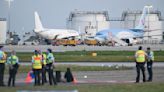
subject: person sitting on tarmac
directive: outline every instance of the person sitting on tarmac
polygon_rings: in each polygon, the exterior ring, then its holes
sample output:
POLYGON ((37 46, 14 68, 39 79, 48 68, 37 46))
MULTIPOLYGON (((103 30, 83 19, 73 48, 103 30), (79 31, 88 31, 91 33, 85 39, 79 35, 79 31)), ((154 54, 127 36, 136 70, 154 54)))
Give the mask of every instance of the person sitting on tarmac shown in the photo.
POLYGON ((66 82, 73 82, 73 76, 71 71, 70 68, 67 68, 67 72, 66 70, 64 77, 66 80, 66 82))

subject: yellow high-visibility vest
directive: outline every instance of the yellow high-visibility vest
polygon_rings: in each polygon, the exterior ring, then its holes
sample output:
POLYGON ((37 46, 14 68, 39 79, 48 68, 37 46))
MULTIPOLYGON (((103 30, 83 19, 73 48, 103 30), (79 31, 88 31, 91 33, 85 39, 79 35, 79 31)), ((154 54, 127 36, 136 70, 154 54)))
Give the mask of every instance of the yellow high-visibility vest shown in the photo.
POLYGON ((18 57, 14 55, 12 56, 11 57, 10 55, 9 60, 12 65, 15 65, 17 62, 18 57))
POLYGON ((47 57, 46 54, 43 54, 43 64, 46 65, 47 64, 46 61, 47 57))
POLYGON ((47 64, 53 63, 53 60, 52 62, 51 58, 55 58, 54 57, 52 53, 49 53, 47 56, 47 64))
POLYGON ((151 60, 155 61, 154 60, 154 52, 152 51, 148 52, 147 53, 148 57, 147 55, 148 62, 151 60))
POLYGON ((8 56, 4 53, 6 52, 3 52, 3 59, 1 61, 0 59, 0 63, 5 63, 6 61, 6 57, 8 56))
POLYGON ((138 50, 136 53, 137 58, 136 56, 136 62, 141 63, 145 62, 145 52, 142 50, 138 50))
POLYGON ((38 56, 34 55, 33 58, 34 60, 33 65, 33 69, 42 69, 42 59, 41 55, 36 55, 38 56))

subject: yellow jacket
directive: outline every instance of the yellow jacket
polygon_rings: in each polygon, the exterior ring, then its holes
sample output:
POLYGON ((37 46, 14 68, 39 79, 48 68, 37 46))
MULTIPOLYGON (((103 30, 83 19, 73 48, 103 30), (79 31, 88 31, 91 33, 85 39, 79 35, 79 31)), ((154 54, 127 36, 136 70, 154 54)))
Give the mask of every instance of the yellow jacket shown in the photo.
POLYGON ((137 50, 139 51, 136 51, 135 58, 136 56, 136 62, 141 63, 145 62, 146 55, 145 51, 141 50, 137 50))

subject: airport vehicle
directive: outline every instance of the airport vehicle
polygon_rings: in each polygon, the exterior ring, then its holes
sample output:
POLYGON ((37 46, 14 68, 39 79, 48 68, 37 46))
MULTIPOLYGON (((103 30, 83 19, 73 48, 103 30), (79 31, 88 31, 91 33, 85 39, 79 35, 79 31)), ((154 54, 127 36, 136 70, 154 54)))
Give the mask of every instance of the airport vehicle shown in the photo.
POLYGON ((61 45, 66 46, 76 46, 78 43, 78 41, 74 39, 58 39, 52 42, 52 44, 53 46, 57 46, 61 45))
POLYGON ((78 31, 66 29, 51 29, 45 28, 43 27, 39 16, 37 12, 34 13, 35 17, 35 27, 34 32, 40 36, 44 38, 49 40, 53 40, 65 38, 74 37, 79 36, 79 35, 78 31))
POLYGON ((92 40, 85 39, 84 42, 86 45, 97 45, 98 44, 97 40, 94 39, 92 40))
POLYGON ((96 33, 95 39, 101 43, 103 43, 105 41, 111 41, 111 40, 115 41, 115 42, 120 44, 121 45, 127 45, 127 43, 130 45, 134 44, 132 43, 136 41, 133 41, 137 39, 135 38, 143 37, 145 25, 144 26, 145 22, 145 18, 147 14, 147 6, 144 6, 140 20, 138 26, 137 26, 133 29, 110 29, 102 30, 96 33))
POLYGON ((35 41, 24 41, 22 45, 39 45, 39 42, 35 41))

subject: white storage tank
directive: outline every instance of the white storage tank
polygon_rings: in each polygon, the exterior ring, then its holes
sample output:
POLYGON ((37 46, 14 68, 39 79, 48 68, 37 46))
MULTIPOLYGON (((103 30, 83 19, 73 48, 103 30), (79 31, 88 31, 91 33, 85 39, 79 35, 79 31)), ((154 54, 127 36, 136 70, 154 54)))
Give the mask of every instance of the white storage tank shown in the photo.
POLYGON ((67 28, 76 30, 82 32, 80 33, 85 33, 86 35, 95 36, 96 32, 100 31, 104 29, 109 29, 109 19, 108 12, 106 11, 95 12, 89 11, 76 11, 78 10, 75 11, 70 13, 69 19, 67 21, 67 28))
POLYGON ((0 18, 0 44, 6 44, 6 40, 7 28, 7 22, 5 18, 0 18))
MULTIPOLYGON (((161 17, 161 12, 159 11, 150 11, 150 13, 147 17, 146 15, 145 22, 145 27, 144 40, 156 40, 161 41, 163 38, 162 33, 163 35, 163 21, 161 17)), ((142 12, 143 11, 125 11, 124 13, 123 11, 122 18, 124 21, 122 25, 123 25, 123 28, 127 29, 131 29, 136 27, 138 25, 142 12)))

